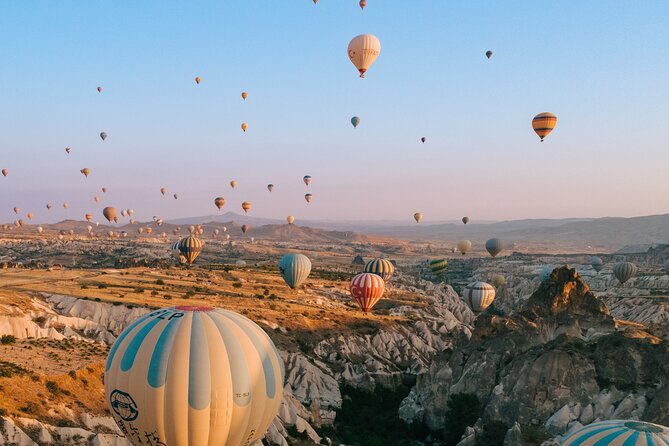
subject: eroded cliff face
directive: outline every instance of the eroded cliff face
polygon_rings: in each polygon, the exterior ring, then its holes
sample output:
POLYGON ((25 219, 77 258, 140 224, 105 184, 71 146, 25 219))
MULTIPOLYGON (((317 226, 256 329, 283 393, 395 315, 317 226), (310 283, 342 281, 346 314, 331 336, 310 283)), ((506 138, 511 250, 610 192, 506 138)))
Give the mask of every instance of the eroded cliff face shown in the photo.
MULTIPOLYGON (((520 426, 541 426, 562 409, 561 423, 549 422, 551 434, 562 434, 576 423, 589 422, 596 418, 608 418, 630 394, 643 399, 632 416, 656 422, 666 422, 667 389, 669 378, 669 356, 666 343, 644 330, 637 324, 617 324, 602 300, 596 297, 574 269, 565 266, 554 270, 549 280, 545 281, 516 311, 503 312, 493 306, 477 318, 470 338, 462 337, 449 349, 435 359, 400 408, 400 416, 406 421, 424 421, 433 431, 448 428, 447 403, 450 396, 456 394, 475 394, 482 404, 478 434, 487 423, 501 423, 511 430, 516 423, 520 426), (580 420, 582 409, 588 407, 592 414, 580 420), (602 394, 615 395, 603 403, 601 399, 602 394)), ((468 436, 477 435, 475 428, 468 436)))

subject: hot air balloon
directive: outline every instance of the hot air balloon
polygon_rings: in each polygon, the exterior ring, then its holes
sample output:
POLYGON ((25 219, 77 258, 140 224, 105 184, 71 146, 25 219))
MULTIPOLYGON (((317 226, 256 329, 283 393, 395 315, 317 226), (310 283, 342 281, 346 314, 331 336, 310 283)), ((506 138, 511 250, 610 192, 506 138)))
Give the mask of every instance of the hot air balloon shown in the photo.
POLYGON ((313 0, 313 3, 316 4, 317 4, 318 0, 313 0))
POLYGON ((385 259, 376 258, 369 261, 365 264, 363 272, 375 274, 381 277, 384 281, 388 282, 394 273, 395 269, 394 265, 389 261, 385 259))
POLYGON ((67 154, 70 154, 71 150, 71 149, 70 147, 66 147, 65 150, 67 154))
POLYGON ((295 218, 291 215, 288 215, 286 219, 288 224, 291 225, 294 223, 295 218))
POLYGON ((251 208, 251 204, 250 203, 245 201, 246 202, 243 202, 241 206, 244 212, 247 213, 250 208, 251 208))
POLYGON ((307 202, 307 203, 311 203, 312 199, 313 199, 313 195, 310 193, 306 193, 304 197, 307 202))
POLYGON ((173 193, 173 197, 176 201, 178 199, 178 195, 176 192, 174 195, 173 193))
POLYGON ((118 216, 115 216, 113 219, 115 223, 118 223, 118 216))
POLYGON ((116 218, 116 209, 113 207, 105 207, 103 210, 103 216, 110 222, 116 218))
POLYGON ((126 217, 127 216, 127 212, 125 209, 121 211, 121 215, 122 217, 126 217))
POLYGON ((355 116, 351 118, 351 123, 355 129, 359 124, 360 122, 360 118, 356 116, 355 116))
POLYGON ((532 126, 534 130, 540 138, 543 143, 544 138, 555 128, 557 121, 557 117, 553 114, 548 112, 544 112, 537 115, 533 118, 532 122, 532 126))
POLYGON ((97 204, 100 200, 99 196, 95 196, 94 199, 94 200, 97 204))
POLYGON ((201 81, 201 79, 198 75, 198 77, 195 77, 195 81, 197 85, 198 84, 199 85, 201 81))
POLYGON ((656 424, 641 421, 629 420, 610 420, 596 422, 576 430, 564 438, 561 443, 562 446, 601 446, 614 445, 637 446, 663 446, 669 444, 669 428, 656 424))
POLYGON ((51 204, 47 204, 46 207, 49 211, 52 207, 52 205, 51 204))
POLYGON ((305 175, 303 178, 303 182, 304 182, 306 186, 308 186, 310 185, 312 181, 312 177, 309 175, 305 175))
POLYGON ((106 187, 102 187, 101 190, 103 193, 106 193, 107 190, 106 187))
POLYGON ((493 286, 487 283, 478 281, 467 285, 464 289, 461 298, 470 308, 473 312, 478 313, 486 309, 494 301, 495 295, 495 290, 493 286))
POLYGON ((433 273, 438 276, 445 272, 447 268, 447 260, 445 259, 434 259, 436 260, 431 260, 429 263, 430 268, 433 273))
POLYGON ((241 224, 241 229, 244 234, 248 231, 249 227, 249 225, 247 224, 243 224, 242 226, 241 224))
POLYGON ((457 250, 463 255, 464 255, 470 251, 471 251, 472 245, 471 241, 467 240, 463 240, 457 243, 457 250))
POLYGON ((550 264, 542 266, 539 272, 539 278, 541 282, 543 282, 547 281, 550 277, 552 273, 555 268, 555 266, 551 264, 550 264))
POLYGON ((491 50, 487 50, 485 54, 488 60, 489 59, 492 57, 493 53, 491 50))
POLYGON ((278 263, 279 270, 281 275, 288 286, 293 289, 300 286, 305 281, 309 275, 311 270, 311 261, 305 255, 301 254, 291 253, 283 256, 278 263))
POLYGON ((40 225, 39 227, 38 225, 37 230, 39 234, 43 233, 43 229, 40 225))
POLYGON ((64 209, 67 209, 69 206, 67 202, 64 202, 66 203, 62 203, 64 204, 62 205, 64 209))
POLYGON ((348 54, 349 58, 353 64, 358 70, 361 78, 365 78, 365 73, 372 65, 380 53, 381 49, 381 45, 379 40, 376 36, 369 34, 364 34, 355 37, 351 40, 348 46, 348 54))
POLYGON ((492 239, 487 240, 485 244, 485 247, 488 252, 493 258, 500 253, 503 249, 503 244, 501 240, 496 238, 492 238, 492 239))
POLYGON ((94 226, 88 225, 87 228, 87 232, 91 233, 90 232, 92 231, 93 227, 94 226))
POLYGON ((33 215, 32 213, 27 213, 27 217, 30 221, 32 219, 33 215))
POLYGON ((233 189, 237 186, 237 181, 233 180, 232 181, 231 179, 230 184, 233 189))
POLYGON ((361 8, 363 11, 366 5, 367 5, 367 1, 365 0, 360 0, 359 3, 360 8, 361 8))
POLYGON ((134 211, 133 209, 129 209, 128 208, 127 213, 129 216, 133 216, 134 215, 134 211))
POLYGON ((20 210, 20 208, 16 207, 14 207, 13 210, 15 213, 16 214, 18 214, 20 210))
POLYGON ((160 190, 161 194, 164 196, 166 194, 167 190, 166 188, 162 187, 160 190))
POLYGON ((613 272, 614 276, 618 279, 621 285, 628 281, 628 280, 636 275, 637 269, 636 265, 630 262, 620 262, 615 264, 613 268, 613 272))
POLYGON ((591 265, 596 272, 600 272, 603 267, 603 262, 601 258, 595 256, 591 258, 591 265))
POLYGON ((89 177, 88 176, 90 173, 90 169, 88 168, 84 168, 80 170, 81 173, 85 175, 85 177, 89 177))
POLYGON ((90 222, 91 221, 93 216, 91 215, 93 214, 88 213, 84 215, 86 216, 85 217, 86 221, 90 222))
POLYGON ((426 142, 426 137, 421 137, 421 142, 424 143, 426 142))
POLYGON ((368 273, 360 273, 351 280, 349 288, 351 294, 363 312, 368 313, 381 298, 385 289, 385 284, 383 279, 379 275, 368 273))
POLYGON ((19 227, 23 227, 24 223, 24 220, 23 219, 19 219, 17 222, 16 226, 19 227))
POLYGON ((242 128, 243 132, 246 132, 248 128, 248 124, 244 122, 241 125, 241 130, 242 128))
POLYGON ((423 214, 419 212, 414 214, 414 218, 417 224, 418 223, 422 220, 423 214))
POLYGON ((161 445, 234 445, 251 444, 262 438, 278 412, 283 394, 284 365, 277 349, 265 332, 251 320, 234 312, 208 307, 181 306, 157 310, 139 318, 121 333, 110 351, 106 362, 104 379, 106 399, 112 416, 133 446, 161 445))
POLYGON ((100 135, 100 137, 103 141, 106 140, 107 136, 108 136, 106 132, 101 132, 100 135))
POLYGON ((241 96, 243 99, 244 100, 246 100, 248 96, 248 93, 247 92, 243 92, 242 91, 241 96))
POLYGON ((215 205, 219 210, 223 207, 225 203, 225 199, 222 197, 216 197, 214 201, 215 205))
MULTIPOLYGON (((203 243, 197 236, 191 235, 180 240, 178 247, 181 253, 186 259, 190 267, 194 261, 200 254, 203 248, 203 243)), ((152 228, 147 228, 147 232, 149 232, 148 230, 152 228)))
POLYGON ((218 230, 220 229, 214 229, 213 232, 214 237, 218 236, 220 231, 218 230))
POLYGON ((274 185, 272 184, 268 184, 267 187, 268 191, 271 193, 274 187, 274 185))
POLYGON ((100 87, 99 85, 97 88, 98 93, 101 93, 102 89, 101 85, 100 87))
POLYGON ((140 227, 137 230, 138 234, 142 234, 144 232, 144 228, 140 227))
POLYGON ((8 176, 9 171, 7 170, 9 169, 4 168, 3 170, 2 168, 2 172, 1 170, 3 176, 5 177, 8 176))
POLYGON ((466 216, 462 218, 463 225, 464 224, 466 225, 469 221, 469 217, 466 217, 466 216))

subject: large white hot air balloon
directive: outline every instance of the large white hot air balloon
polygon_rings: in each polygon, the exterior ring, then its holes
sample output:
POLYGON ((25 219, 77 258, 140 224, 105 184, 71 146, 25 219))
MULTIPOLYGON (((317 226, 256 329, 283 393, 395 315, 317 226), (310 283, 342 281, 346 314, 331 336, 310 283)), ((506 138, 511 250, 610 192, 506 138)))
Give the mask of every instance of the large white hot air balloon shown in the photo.
POLYGON ((353 64, 358 70, 361 78, 365 78, 365 73, 371 66, 377 58, 381 50, 381 45, 379 39, 375 36, 371 34, 363 34, 355 37, 351 40, 348 46, 348 54, 349 58, 353 64))
POLYGON ((469 283, 463 290, 461 298, 476 314, 486 309, 495 300, 495 290, 493 286, 487 283, 478 281, 480 282, 469 283))

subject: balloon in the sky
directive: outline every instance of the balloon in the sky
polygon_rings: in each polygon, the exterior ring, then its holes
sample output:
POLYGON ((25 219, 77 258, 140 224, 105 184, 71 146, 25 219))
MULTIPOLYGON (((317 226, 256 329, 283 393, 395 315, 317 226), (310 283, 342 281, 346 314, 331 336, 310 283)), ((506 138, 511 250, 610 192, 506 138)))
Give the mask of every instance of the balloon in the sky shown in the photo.
POLYGON ((248 124, 244 122, 241 125, 241 127, 244 133, 245 132, 246 132, 248 128, 248 124))
POLYGON ((96 203, 100 201, 100 200, 99 196, 95 196, 94 199, 94 200, 96 203))
MULTIPOLYGON (((189 265, 192 265, 195 259, 199 256, 202 251, 203 247, 203 243, 197 236, 191 235, 180 240, 178 248, 181 253, 186 259, 189 265)), ((151 228, 147 228, 147 231, 151 228)))
POLYGON ((267 187, 268 191, 271 192, 272 192, 273 188, 274 190, 274 185, 272 184, 268 184, 267 187))
POLYGON ((351 123, 355 129, 359 124, 360 122, 360 118, 357 116, 355 116, 351 118, 351 123))
POLYGON ((669 428, 656 424, 641 421, 631 420, 608 420, 593 423, 575 430, 564 438, 560 444, 563 446, 604 446, 613 445, 636 446, 663 446, 669 444, 669 428))
POLYGON ((102 187, 101 190, 104 194, 105 193, 107 192, 107 188, 106 187, 102 187))
POLYGON ((286 218, 288 224, 291 225, 293 224, 295 219, 294 216, 290 215, 286 218))
POLYGON ((118 216, 115 216, 113 220, 114 220, 115 223, 118 223, 119 219, 118 216))
POLYGON ((363 11, 366 5, 367 5, 367 1, 365 0, 360 0, 359 3, 360 8, 361 8, 363 11))
POLYGON ((70 154, 71 150, 71 149, 70 147, 66 147, 65 150, 67 154, 70 154))
POLYGON ((163 186, 160 190, 161 194, 164 195, 165 195, 165 194, 167 191, 168 190, 164 187, 163 186))
POLYGON ((3 170, 2 168, 2 172, 1 170, 3 176, 7 177, 9 172, 8 169, 4 168, 3 170))
POLYGON ((218 230, 220 229, 214 229, 213 232, 214 237, 218 236, 220 231, 218 230))
POLYGON ((311 262, 304 254, 295 254, 291 253, 283 256, 280 260, 278 265, 280 273, 287 285, 291 288, 295 288, 301 285, 311 272, 311 262))
POLYGON ((113 207, 105 207, 103 210, 103 216, 110 222, 116 218, 116 209, 113 207))
POLYGON ((462 218, 463 225, 464 224, 466 225, 469 221, 470 220, 468 216, 467 218, 466 216, 462 218))
POLYGON ((447 260, 445 259, 434 259, 436 260, 431 260, 429 263, 430 268, 433 273, 438 276, 445 272, 447 268, 447 260))
POLYGON ((162 445, 233 445, 252 444, 261 439, 278 413, 283 394, 284 365, 278 351, 263 329, 245 317, 230 311, 208 307, 179 306, 154 311, 137 319, 121 333, 110 351, 106 362, 104 379, 106 399, 112 416, 133 446, 162 445))
POLYGON ((500 253, 503 249, 503 244, 501 240, 496 238, 492 238, 492 239, 487 240, 485 244, 485 247, 488 252, 493 258, 500 253))
POLYGON ((17 214, 18 214, 20 210, 20 208, 16 207, 13 208, 13 209, 16 215, 17 214))
POLYGON ((376 36, 369 34, 364 34, 355 37, 351 40, 348 46, 348 54, 349 58, 353 64, 358 70, 361 78, 365 78, 365 73, 372 65, 380 53, 381 49, 381 45, 379 40, 376 36))
POLYGON ((237 186, 237 181, 233 180, 232 181, 231 179, 230 184, 233 189, 237 186))
POLYGON ((422 220, 423 214, 419 212, 418 212, 414 214, 414 218, 417 223, 418 223, 422 220))
POLYGON ((199 85, 201 81, 201 79, 198 75, 198 77, 195 77, 195 81, 197 85, 198 84, 199 85))
POLYGON ((51 204, 47 204, 46 207, 49 211, 52 207, 52 205, 51 204))
POLYGON ((134 215, 134 211, 133 209, 129 209, 128 208, 127 213, 129 216, 133 216, 134 215))
POLYGON ((147 229, 146 227, 146 233, 149 235, 151 235, 153 231, 153 228, 148 227, 147 229))
POLYGON ((426 142, 426 137, 421 137, 421 142, 424 143, 426 142))
POLYGON ((249 225, 247 224, 243 224, 242 226, 241 224, 241 229, 244 234, 248 231, 249 227, 249 225))
POLYGON ((91 221, 93 216, 91 215, 93 214, 88 213, 84 215, 86 216, 85 217, 86 221, 90 222, 91 221))
POLYGON ((214 201, 215 205, 219 210, 223 207, 225 203, 225 199, 222 197, 216 197, 214 201))
POLYGON ((381 298, 385 289, 385 281, 378 275, 370 273, 361 273, 355 276, 354 276, 350 283, 349 288, 351 294, 363 312, 368 313, 381 298))
POLYGON ((478 313, 486 309, 495 300, 495 290, 493 286, 487 283, 478 281, 480 282, 469 283, 464 289, 461 298, 470 308, 473 312, 478 313))
POLYGON ((600 272, 603 267, 603 262, 601 258, 595 256, 591 258, 591 265, 596 272, 600 272))
POLYGON ((312 181, 312 177, 309 175, 305 175, 303 178, 303 182, 308 186, 310 185, 312 181))
POLYGON ((84 168, 80 170, 81 173, 85 175, 85 177, 89 177, 88 176, 90 173, 90 169, 88 168, 84 168))
POLYGON ((32 213, 27 213, 27 217, 30 221, 32 219, 33 215, 32 213))
POLYGON ((487 50, 489 51, 486 51, 485 56, 486 54, 487 59, 489 59, 493 56, 493 52, 491 50, 487 50))
POLYGON ((101 131, 100 136, 103 141, 106 140, 107 136, 108 136, 106 132, 102 132, 101 131))
POLYGON ((379 275, 384 281, 388 281, 393 276, 395 269, 394 265, 389 261, 385 259, 376 258, 378 259, 373 259, 367 262, 364 267, 364 272, 379 275))
POLYGON ((471 241, 467 240, 463 240, 459 242, 458 241, 457 247, 458 251, 463 255, 464 255, 470 251, 471 251, 472 245, 471 241))
POLYGON ((94 226, 88 225, 87 227, 87 231, 90 233, 92 231, 93 227, 94 226))
POLYGON ((178 194, 176 193, 172 195, 174 196, 173 197, 175 200, 178 199, 178 194))
POLYGON ((313 195, 310 193, 305 194, 305 197, 304 197, 307 202, 307 203, 311 203, 312 199, 313 199, 313 195))
POLYGON ((537 115, 533 118, 532 122, 532 126, 534 130, 540 138, 542 142, 546 136, 555 128, 557 121, 557 117, 553 114, 548 112, 544 112, 537 115))
POLYGON ((630 262, 620 262, 615 264, 613 268, 613 273, 615 277, 619 280, 620 284, 623 284, 636 275, 637 269, 636 265, 630 262))
POLYGON ((40 226, 38 226, 37 229, 38 233, 42 234, 41 233, 43 232, 43 228, 40 226))
POLYGON ((243 202, 241 206, 244 212, 247 213, 250 208, 251 208, 251 204, 250 203, 245 201, 246 202, 243 202))
POLYGON ((99 86, 98 85, 97 90, 100 94, 102 90, 102 88, 103 87, 99 86))
POLYGON ((121 216, 124 217, 128 216, 127 215, 127 210, 123 209, 121 212, 121 216))
POLYGON ((242 92, 241 95, 244 101, 245 100, 246 100, 248 96, 248 93, 246 92, 242 92))

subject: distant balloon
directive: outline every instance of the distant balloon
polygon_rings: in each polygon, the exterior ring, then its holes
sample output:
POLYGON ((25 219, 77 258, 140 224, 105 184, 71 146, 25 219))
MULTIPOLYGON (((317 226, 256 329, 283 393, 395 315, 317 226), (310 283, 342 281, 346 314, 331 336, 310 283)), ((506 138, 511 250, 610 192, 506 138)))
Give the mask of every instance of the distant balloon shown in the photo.
POLYGON ((472 245, 471 241, 467 240, 463 240, 459 242, 458 241, 457 247, 458 251, 463 255, 464 255, 471 251, 472 247, 472 245))
POLYGON ((27 213, 27 217, 30 221, 33 217, 33 214, 31 213, 27 213))
POLYGON ((426 137, 421 137, 421 142, 424 143, 426 142, 426 137))
POLYGON ((38 226, 37 229, 38 233, 42 234, 41 233, 43 232, 43 228, 40 226, 38 226))
POLYGON ((93 227, 94 226, 88 225, 87 228, 87 232, 91 233, 90 232, 92 231, 93 227))
POLYGON ((127 216, 127 212, 125 209, 121 211, 121 216, 123 217, 127 216))
POLYGON ((90 169, 88 168, 84 168, 80 170, 81 173, 85 175, 85 177, 88 177, 90 173, 90 169))
POLYGON ((503 249, 503 244, 501 240, 496 238, 486 240, 485 247, 488 252, 493 258, 500 253, 503 249))
POLYGON ((46 207, 49 211, 52 207, 52 205, 51 204, 47 204, 46 207))
POLYGON ((64 204, 62 205, 64 209, 67 209, 69 207, 68 203, 64 202, 66 203, 62 203, 64 204))
POLYGON ((352 296, 364 313, 368 313, 381 298, 385 289, 385 282, 381 277, 375 274, 367 273, 361 273, 355 276, 354 276, 349 285, 349 289, 352 296))
POLYGON ((106 132, 101 132, 100 135, 100 137, 103 141, 106 140, 107 136, 108 136, 106 132))
POLYGON ((222 229, 223 229, 223 232, 227 232, 227 227, 224 226, 222 229))
POLYGON ((367 1, 365 0, 360 0, 359 3, 360 8, 361 8, 363 11, 366 5, 367 5, 367 1))
POLYGON ((247 213, 251 208, 251 203, 244 201, 241 206, 244 212, 247 213))
POLYGON ((16 207, 14 207, 13 210, 15 213, 16 214, 18 214, 20 210, 20 208, 16 207))
POLYGON ((271 192, 272 192, 273 188, 274 190, 274 185, 272 184, 268 184, 267 187, 268 191, 271 192))
POLYGON ((557 117, 553 114, 548 112, 544 112, 537 115, 533 118, 532 122, 532 126, 534 130, 540 138, 542 142, 547 135, 550 134, 555 127, 557 122, 557 117))
POLYGON ((591 258, 591 265, 596 272, 600 272, 603 267, 603 262, 601 258, 595 256, 591 258))
POLYGON ((310 185, 312 181, 312 177, 309 175, 305 175, 303 178, 303 182, 308 186, 310 185))
POLYGON ((230 184, 233 189, 237 186, 237 181, 233 180, 232 181, 231 179, 230 184))
POLYGON ((294 223, 295 218, 291 215, 288 215, 286 219, 288 224, 291 225, 294 223))
POLYGON ((381 277, 384 281, 388 281, 393 275, 395 271, 395 266, 389 261, 385 259, 376 258, 378 259, 373 259, 367 262, 364 267, 364 272, 369 273, 375 274, 381 277))
POLYGON ((167 190, 167 189, 163 187, 163 188, 160 189, 161 194, 164 195, 166 194, 167 190))
POLYGON ((93 216, 91 215, 93 214, 88 213, 84 215, 86 216, 85 217, 86 221, 90 222, 91 221, 93 216))
POLYGON ((102 92, 102 88, 103 87, 99 86, 97 88, 98 93, 101 93, 102 92))
POLYGON ((360 118, 357 116, 355 116, 351 118, 351 122, 354 128, 356 128, 359 124, 360 122, 360 118))
POLYGON ((469 221, 470 220, 468 216, 467 218, 466 216, 462 218, 463 225, 464 224, 466 225, 469 221))
POLYGON ((311 270, 311 262, 304 254, 287 254, 281 258, 278 265, 280 273, 287 285, 293 289, 300 286, 305 281, 309 275, 311 270))
POLYGON ((178 199, 178 195, 179 194, 175 193, 174 192, 173 197, 176 201, 178 199))
POLYGON ((495 300, 495 290, 493 286, 487 283, 478 281, 480 282, 469 283, 464 289, 461 298, 470 308, 473 312, 478 313, 486 309, 495 300))
POLYGON ((307 202, 307 203, 311 203, 312 199, 313 199, 313 195, 310 193, 306 193, 304 197, 307 202))
POLYGON ((195 77, 195 81, 197 85, 198 84, 199 85, 201 81, 201 79, 198 75, 198 77, 195 77))
POLYGON ((566 436, 560 444, 563 446, 611 446, 615 445, 636 446, 659 446, 669 444, 669 428, 656 424, 641 421, 631 420, 606 420, 592 423, 584 427, 573 429, 572 433, 566 436))
POLYGON ((349 58, 353 64, 358 70, 361 78, 364 78, 366 72, 372 65, 380 53, 381 49, 381 45, 379 40, 376 36, 369 34, 364 34, 355 37, 351 40, 348 46, 348 54, 349 58))
POLYGON ((248 96, 248 93, 247 92, 243 92, 242 91, 241 96, 243 99, 244 100, 246 100, 248 96))
POLYGON ((148 235, 151 235, 153 231, 153 228, 147 227, 149 228, 145 228, 147 229, 145 230, 148 235))
POLYGON ((429 263, 430 268, 433 273, 438 276, 445 272, 447 268, 447 260, 445 259, 437 259, 435 260, 431 260, 429 263))
POLYGON ((3 170, 2 168, 2 172, 1 170, 3 176, 7 177, 9 172, 8 169, 4 168, 3 170))
POLYGON ((242 128, 243 132, 246 132, 248 128, 248 124, 244 122, 241 125, 241 130, 242 128))
POLYGON ((103 210, 103 216, 110 222, 112 222, 116 217, 116 209, 113 207, 105 207, 103 210))
POLYGON ((423 214, 419 212, 418 212, 413 215, 415 216, 413 216, 416 222, 417 223, 418 223, 422 220, 423 214))
POLYGON ((487 58, 488 59, 489 59, 493 56, 493 52, 489 50, 488 51, 487 50, 485 54, 487 58))
POLYGON ((215 206, 220 210, 224 206, 225 202, 225 199, 222 197, 216 197, 214 201, 215 206))
POLYGON ((118 223, 119 220, 118 216, 115 216, 113 219, 115 223, 118 223))
POLYGON ((201 240, 197 237, 193 235, 184 238, 179 241, 178 249, 181 253, 186 259, 190 266, 194 261, 201 253, 203 248, 203 244, 201 240))
POLYGON ((127 212, 129 216, 133 216, 134 214, 134 210, 132 209, 128 209, 127 212))
POLYGON ((218 236, 220 231, 218 230, 220 229, 214 229, 213 232, 214 237, 218 236))
POLYGON ((248 231, 249 227, 249 225, 247 224, 243 224, 242 226, 241 224, 241 229, 244 234, 248 231))
POLYGON ((613 268, 613 273, 615 277, 619 280, 620 284, 623 284, 636 275, 637 269, 636 265, 630 262, 620 262, 615 264, 613 268))
POLYGON ((100 201, 100 200, 99 196, 95 196, 94 199, 94 200, 96 203, 100 201))
POLYGON ((70 154, 71 150, 71 149, 70 147, 66 147, 65 150, 67 154, 70 154))

